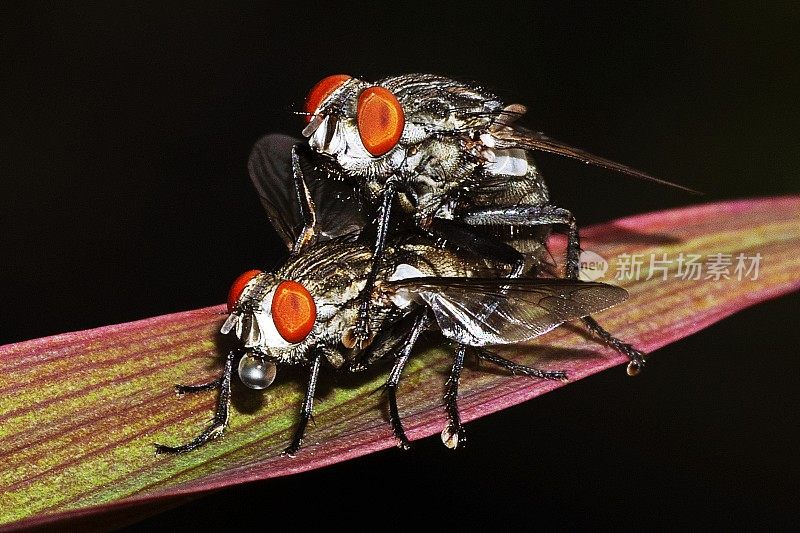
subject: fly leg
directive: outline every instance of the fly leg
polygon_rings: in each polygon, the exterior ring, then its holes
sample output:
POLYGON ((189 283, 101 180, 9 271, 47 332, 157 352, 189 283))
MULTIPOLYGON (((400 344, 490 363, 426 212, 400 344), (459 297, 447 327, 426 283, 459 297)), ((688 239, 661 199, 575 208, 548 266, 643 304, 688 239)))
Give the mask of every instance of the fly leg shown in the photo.
POLYGON ((442 441, 449 449, 455 449, 460 442, 465 442, 464 434, 464 430, 461 424, 457 402, 459 381, 464 362, 466 350, 466 346, 460 343, 456 350, 456 354, 446 386, 446 391, 444 396, 445 408, 447 413, 448 421, 441 434, 442 441))
MULTIPOLYGON (((463 249, 479 257, 488 257, 502 262, 511 266, 511 270, 505 277, 516 278, 522 275, 525 265, 525 259, 522 254, 507 243, 485 234, 478 228, 459 221, 435 218, 425 230, 431 238, 439 237, 456 247, 463 249)), ((481 320, 493 313, 496 308, 497 303, 485 307, 482 316, 475 318, 481 320)))
POLYGON ((323 353, 319 350, 314 353, 310 376, 304 401, 301 408, 300 417, 300 421, 296 429, 292 440, 289 446, 284 450, 284 454, 293 458, 301 445, 309 419, 312 418, 313 405, 315 389, 317 384, 323 353))
POLYGON ((567 375, 565 371, 546 371, 524 365, 520 365, 484 349, 479 348, 475 348, 477 357, 494 364, 508 371, 514 375, 522 375, 541 378, 543 379, 567 381, 567 375))
POLYGON ((218 379, 211 382, 199 385, 177 385, 176 390, 180 393, 190 393, 219 388, 219 393, 214 416, 211 424, 192 440, 184 445, 176 446, 169 446, 155 443, 156 453, 170 453, 175 454, 189 452, 222 435, 228 423, 231 391, 231 378, 233 367, 233 362, 237 356, 241 354, 241 350, 232 350, 227 355, 222 374, 218 379))
POLYGON ((415 321, 407 337, 406 343, 397 357, 389 375, 386 385, 386 389, 388 398, 390 422, 394 434, 398 441, 398 447, 405 450, 410 449, 410 443, 405 433, 402 423, 397 404, 397 397, 396 393, 402 372, 408 361, 414 346, 418 339, 421 332, 425 330, 430 320, 427 314, 422 314, 415 321))
POLYGON ((627 356, 630 360, 627 366, 627 372, 629 376, 635 376, 641 371, 645 363, 645 354, 630 344, 623 341, 617 338, 603 328, 595 319, 590 316, 581 318, 589 330, 599 337, 606 343, 618 351, 627 356))
POLYGON ((576 221, 572 213, 565 209, 552 206, 516 206, 503 208, 476 208, 464 214, 461 218, 466 224, 478 226, 488 225, 529 226, 564 225, 568 226, 568 236, 566 273, 568 278, 577 280, 579 273, 579 266, 580 246, 579 235, 576 221))
MULTIPOLYGON (((579 279, 580 242, 577 225, 574 217, 571 212, 565 209, 553 206, 516 206, 503 208, 480 208, 472 210, 464 215, 461 219, 466 223, 472 225, 522 225, 526 226, 545 225, 566 225, 568 230, 567 258, 566 271, 568 279, 579 279)), ((607 344, 626 356, 630 359, 627 369, 628 374, 632 376, 638 374, 645 364, 645 354, 631 345, 615 337, 601 326, 590 315, 582 318, 588 329, 607 344)))
POLYGON ((305 182, 299 160, 295 144, 292 148, 291 155, 293 181, 295 186, 295 193, 298 207, 304 222, 304 226, 302 231, 298 236, 293 247, 291 254, 292 257, 296 256, 306 245, 312 242, 315 235, 316 227, 316 215, 315 206, 305 182))
POLYGON ((188 385, 178 384, 174 387, 177 394, 182 395, 184 394, 201 392, 211 390, 220 387, 222 380, 222 376, 209 382, 201 384, 188 385))
POLYGON ((465 250, 480 257, 490 257, 512 266, 512 270, 508 277, 513 278, 521 275, 525 260, 522 254, 511 246, 491 236, 484 234, 474 225, 469 225, 459 221, 453 220, 434 218, 427 228, 427 232, 430 238, 441 238, 455 246, 465 250))
POLYGON ((366 342, 370 335, 369 326, 369 318, 371 306, 372 294, 377 274, 382 262, 385 250, 392 206, 397 189, 397 180, 391 177, 385 184, 377 229, 377 237, 373 251, 371 268, 361 295, 361 305, 359 311, 359 317, 353 331, 356 340, 362 348, 366 346, 366 342))

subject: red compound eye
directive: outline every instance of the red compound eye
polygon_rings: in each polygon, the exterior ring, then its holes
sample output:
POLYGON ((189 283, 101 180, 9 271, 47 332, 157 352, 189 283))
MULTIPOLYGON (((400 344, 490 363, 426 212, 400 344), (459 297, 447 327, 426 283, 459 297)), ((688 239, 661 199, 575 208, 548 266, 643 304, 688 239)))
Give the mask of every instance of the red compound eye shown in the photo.
POLYGON ((239 299, 240 298, 245 287, 253 278, 262 273, 260 270, 249 270, 236 278, 229 291, 227 301, 227 308, 229 313, 234 310, 239 299))
POLYGON ((397 145, 404 128, 404 112, 397 98, 387 89, 377 86, 366 88, 360 95, 357 106, 357 118, 359 134, 365 148, 370 154, 377 157, 385 154, 397 145))
POLYGON ((308 94, 305 102, 306 122, 310 122, 315 112, 319 107, 322 102, 345 82, 351 78, 351 76, 340 74, 329 76, 323 79, 314 86, 308 94))
POLYGON ((316 318, 316 306, 312 296, 303 285, 294 281, 282 281, 276 289, 272 302, 271 310, 274 323, 279 334, 289 343, 298 343, 305 339, 313 328, 316 318))

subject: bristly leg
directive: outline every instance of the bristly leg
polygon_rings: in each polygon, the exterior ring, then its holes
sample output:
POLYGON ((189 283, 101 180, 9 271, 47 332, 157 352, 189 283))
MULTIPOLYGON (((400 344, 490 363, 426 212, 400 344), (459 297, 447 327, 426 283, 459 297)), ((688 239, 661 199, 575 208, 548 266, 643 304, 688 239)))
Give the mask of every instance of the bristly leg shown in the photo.
POLYGON ((594 318, 589 316, 581 318, 589 330, 615 349, 628 357, 630 361, 627 367, 627 372, 629 376, 636 376, 643 368, 645 364, 645 354, 631 345, 620 340, 612 335, 599 325, 594 318))
POLYGON ((512 266, 512 271, 508 274, 509 278, 518 277, 522 272, 525 262, 524 256, 515 248, 491 235, 485 234, 478 228, 460 221, 434 218, 427 229, 423 230, 432 241, 438 238, 456 247, 467 251, 478 256, 491 258, 512 266))
POLYGON ((456 354, 446 386, 446 391, 444 397, 445 407, 448 418, 447 424, 441 433, 442 442, 450 449, 454 449, 460 444, 465 442, 463 426, 461 424, 457 402, 459 381, 464 362, 466 350, 466 346, 460 343, 456 350, 456 354))
POLYGON ((430 319, 427 314, 422 314, 416 319, 414 324, 408 334, 406 342, 396 359, 385 386, 388 398, 390 423, 394 434, 398 441, 398 447, 405 450, 410 449, 410 443, 405 433, 397 404, 397 399, 396 392, 403 370, 422 331, 426 329, 430 319))
POLYGON ((316 224, 316 215, 315 206, 305 182, 295 145, 292 147, 291 156, 293 180, 295 187, 295 196, 300 213, 304 223, 304 227, 302 231, 298 236, 291 253, 292 257, 298 255, 301 250, 314 239, 316 224))
POLYGON ((405 433, 399 413, 396 392, 400 377, 409 357, 405 350, 397 357, 391 370, 389 378, 385 386, 388 398, 390 423, 394 434, 398 442, 398 447, 404 450, 410 449, 411 445, 405 433))
POLYGON ((166 453, 177 454, 191 451, 216 438, 223 434, 228 422, 231 391, 231 378, 234 359, 243 352, 239 349, 228 352, 222 374, 218 379, 211 382, 199 385, 177 385, 176 390, 180 393, 191 393, 204 391, 218 387, 219 391, 214 416, 211 424, 192 440, 184 445, 176 446, 169 446, 155 443, 156 453, 166 453))
POLYGON ((181 395, 186 394, 196 393, 206 391, 218 388, 222 382, 222 377, 220 377, 204 384, 186 385, 178 384, 174 387, 177 394, 181 395))
POLYGON ((369 326, 369 319, 373 289, 375 284, 377 273, 382 263, 386 244, 392 207, 397 189, 396 179, 390 178, 385 184, 382 203, 377 228, 377 236, 373 252, 371 268, 360 296, 361 304, 359 311, 359 316, 354 329, 354 334, 359 344, 363 347, 366 340, 370 337, 369 326))
POLYGON ((478 358, 494 364, 508 371, 514 375, 522 375, 541 378, 543 379, 567 381, 567 373, 564 371, 546 371, 524 365, 520 365, 484 349, 476 348, 476 354, 478 358))
POLYGON ((488 225, 505 225, 538 226, 561 225, 567 226, 568 230, 567 262, 566 271, 567 277, 571 279, 577 279, 579 274, 579 264, 580 248, 579 235, 576 221, 571 212, 565 209, 553 206, 530 206, 523 205, 514 207, 496 208, 475 208, 461 217, 466 224, 477 226, 488 225))
POLYGON ((308 421, 312 418, 314 395, 318 379, 323 353, 319 350, 314 353, 312 363, 310 375, 305 398, 301 408, 300 417, 300 421, 296 429, 290 445, 284 450, 284 454, 294 458, 301 445, 303 440, 308 421))
MULTIPOLYGON (((558 224, 568 226, 568 236, 566 266, 566 274, 569 279, 579 279, 580 259, 580 239, 576 221, 572 213, 565 209, 552 206, 517 206, 505 208, 482 208, 473 210, 461 217, 466 223, 474 225, 524 225, 529 226, 558 224)), ((627 369, 628 376, 636 376, 644 366, 645 360, 645 354, 637 349, 614 336, 606 330, 590 315, 582 318, 588 329, 604 342, 626 356, 630 359, 627 369)))

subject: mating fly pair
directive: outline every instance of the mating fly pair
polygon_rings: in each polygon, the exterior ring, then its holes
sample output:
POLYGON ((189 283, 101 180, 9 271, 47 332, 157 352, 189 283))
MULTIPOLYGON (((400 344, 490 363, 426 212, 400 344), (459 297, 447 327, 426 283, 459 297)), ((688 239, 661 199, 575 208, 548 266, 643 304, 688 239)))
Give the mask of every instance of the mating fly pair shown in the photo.
POLYGON ((267 136, 256 144, 249 162, 249 171, 271 221, 291 252, 287 263, 273 274, 250 270, 235 281, 228 298, 229 314, 221 333, 235 333, 243 347, 228 353, 221 378, 207 384, 177 387, 180 393, 219 389, 214 422, 192 441, 181 446, 156 445, 159 452, 185 453, 222 434, 227 424, 233 370, 238 361, 238 375, 245 385, 258 389, 270 386, 278 365, 302 365, 311 370, 298 427, 286 452, 292 456, 299 448, 312 410, 316 384, 323 364, 341 371, 359 371, 385 358, 394 362, 386 384, 391 425, 401 447, 409 446, 396 404, 396 390, 404 368, 421 333, 435 329, 457 345, 444 399, 448 420, 441 439, 453 448, 464 438, 457 407, 458 383, 467 350, 514 373, 549 379, 566 379, 565 373, 520 366, 493 353, 486 347, 522 342, 543 334, 565 322, 579 318, 606 343, 629 356, 631 375, 643 365, 642 353, 603 330, 590 316, 627 298, 623 288, 578 280, 578 233, 574 218, 567 210, 550 205, 547 189, 530 156, 531 149, 553 152, 653 181, 661 180, 519 128, 513 123, 525 110, 519 105, 504 106, 497 98, 479 88, 432 75, 408 75, 385 79, 374 85, 346 76, 329 76, 312 89, 306 102, 308 147, 286 136, 267 136), (548 270, 546 239, 552 227, 562 225, 568 229, 567 279, 541 277, 548 270))
MULTIPOLYGON (((521 104, 505 105, 499 98, 480 87, 429 74, 411 74, 386 78, 374 84, 344 75, 327 76, 312 89, 306 101, 307 126, 303 131, 312 149, 321 157, 323 169, 350 182, 369 205, 378 209, 377 234, 373 244, 373 264, 354 333, 359 342, 369 339, 370 292, 383 256, 392 220, 400 219, 403 226, 480 255, 490 256, 514 267, 509 277, 540 274, 542 257, 546 254, 545 241, 553 226, 567 228, 568 242, 565 270, 567 279, 578 279, 580 246, 577 225, 571 211, 551 204, 548 190, 531 156, 532 150, 549 152, 640 178, 685 189, 624 165, 588 153, 522 127, 515 122, 527 111, 521 104)), ((582 319, 591 331, 630 358, 629 373, 634 374, 643 366, 643 354, 605 331, 589 316, 582 319)))

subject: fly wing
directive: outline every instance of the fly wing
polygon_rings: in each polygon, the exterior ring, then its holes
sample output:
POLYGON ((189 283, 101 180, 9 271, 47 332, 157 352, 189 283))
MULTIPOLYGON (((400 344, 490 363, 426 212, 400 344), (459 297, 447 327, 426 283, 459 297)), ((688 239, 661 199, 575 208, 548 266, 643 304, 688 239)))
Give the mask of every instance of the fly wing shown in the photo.
POLYGON ((487 278, 421 277, 389 282, 394 291, 406 291, 409 296, 420 298, 433 312, 443 335, 462 344, 478 346, 518 343, 537 337, 568 321, 596 313, 627 299, 627 291, 619 287, 597 282, 557 279, 518 278, 514 279, 487 278))
POLYGON ((520 148, 547 152, 578 160, 582 162, 638 178, 687 191, 694 194, 702 194, 693 189, 658 178, 633 168, 590 153, 550 138, 541 133, 516 126, 511 127, 505 126, 497 128, 492 134, 497 140, 495 145, 499 148, 520 148))
POLYGON ((249 174, 269 219, 290 251, 304 228, 304 222, 300 209, 298 194, 293 177, 291 149, 296 145, 301 168, 306 186, 316 214, 315 232, 317 241, 326 240, 346 235, 358 235, 366 223, 366 217, 362 211, 356 191, 345 182, 332 179, 316 168, 302 141, 285 135, 271 134, 263 137, 254 145, 248 163, 249 174))

